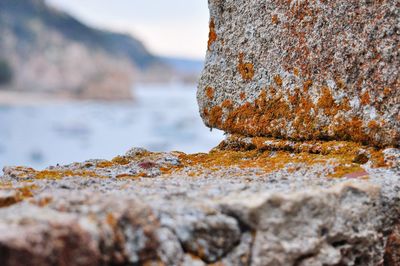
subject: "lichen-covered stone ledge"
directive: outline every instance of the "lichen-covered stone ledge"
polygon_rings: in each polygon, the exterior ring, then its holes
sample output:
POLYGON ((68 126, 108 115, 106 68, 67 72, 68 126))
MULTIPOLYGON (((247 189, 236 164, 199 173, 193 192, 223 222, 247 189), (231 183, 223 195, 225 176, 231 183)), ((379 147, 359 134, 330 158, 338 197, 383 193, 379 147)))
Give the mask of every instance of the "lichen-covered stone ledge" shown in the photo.
POLYGON ((211 18, 207 60, 199 83, 198 98, 201 116, 209 127, 247 136, 266 136, 297 140, 327 139, 332 140, 351 140, 379 147, 400 145, 400 36, 398 25, 400 18, 400 3, 395 0, 371 1, 320 1, 298 0, 281 1, 269 0, 209 0, 211 18))
POLYGON ((255 140, 232 136, 209 154, 154 153, 141 149, 132 149, 126 155, 117 157, 111 161, 95 160, 54 167, 41 171, 23 167, 6 167, 0 181, 0 265, 244 265, 381 265, 399 261, 399 234, 400 174, 399 170, 400 150, 389 148, 374 155, 374 150, 354 143, 296 143, 261 139, 255 140))

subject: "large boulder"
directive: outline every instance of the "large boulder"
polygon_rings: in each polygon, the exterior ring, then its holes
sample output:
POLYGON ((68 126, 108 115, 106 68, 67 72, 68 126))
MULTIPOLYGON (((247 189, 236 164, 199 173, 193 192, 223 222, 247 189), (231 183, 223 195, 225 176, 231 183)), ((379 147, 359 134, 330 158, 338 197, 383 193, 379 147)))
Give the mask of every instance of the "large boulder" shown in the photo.
POLYGON ((371 1, 318 1, 296 0, 291 1, 255 0, 209 0, 211 16, 207 60, 199 85, 198 98, 202 118, 209 127, 248 136, 268 136, 300 140, 322 139, 351 140, 377 146, 399 145, 400 141, 400 70, 399 30, 400 8, 397 0, 371 1))

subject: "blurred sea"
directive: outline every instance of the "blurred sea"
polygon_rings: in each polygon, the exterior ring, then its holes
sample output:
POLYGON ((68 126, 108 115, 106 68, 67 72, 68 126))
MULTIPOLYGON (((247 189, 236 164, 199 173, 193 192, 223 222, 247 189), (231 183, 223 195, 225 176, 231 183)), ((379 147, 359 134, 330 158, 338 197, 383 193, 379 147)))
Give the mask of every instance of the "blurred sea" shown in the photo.
POLYGON ((206 152, 217 145, 223 138, 223 132, 216 130, 210 131, 203 123, 198 112, 195 86, 171 85, 147 86, 135 87, 134 92, 135 101, 131 103, 126 102, 122 103, 96 102, 87 101, 83 102, 69 102, 22 106, 18 105, 0 106, 0 169, 7 165, 23 165, 41 169, 49 165, 64 164, 91 159, 110 159, 125 152, 132 147, 142 147, 152 151, 166 151, 179 150, 187 153, 206 152))

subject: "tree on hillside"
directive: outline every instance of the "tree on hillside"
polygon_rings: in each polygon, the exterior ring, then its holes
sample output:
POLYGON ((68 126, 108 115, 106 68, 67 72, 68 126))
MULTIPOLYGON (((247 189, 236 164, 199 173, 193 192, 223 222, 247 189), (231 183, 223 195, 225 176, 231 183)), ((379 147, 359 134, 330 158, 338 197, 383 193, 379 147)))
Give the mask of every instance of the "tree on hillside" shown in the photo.
POLYGON ((0 59, 0 85, 2 85, 9 84, 12 80, 13 76, 13 72, 11 67, 7 61, 5 60, 0 59))

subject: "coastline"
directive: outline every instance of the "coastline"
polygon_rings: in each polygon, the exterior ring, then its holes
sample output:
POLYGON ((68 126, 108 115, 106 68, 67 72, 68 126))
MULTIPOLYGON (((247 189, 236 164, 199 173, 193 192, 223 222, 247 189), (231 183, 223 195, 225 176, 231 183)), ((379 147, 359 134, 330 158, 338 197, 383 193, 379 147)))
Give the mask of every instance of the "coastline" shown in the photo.
POLYGON ((54 104, 70 102, 94 101, 103 102, 130 102, 134 101, 134 97, 130 100, 124 100, 102 99, 93 99, 86 97, 78 97, 63 93, 55 94, 35 92, 17 91, 4 90, 0 90, 0 106, 35 106, 43 104, 54 104))

